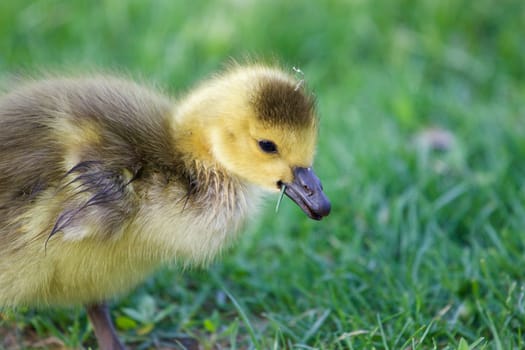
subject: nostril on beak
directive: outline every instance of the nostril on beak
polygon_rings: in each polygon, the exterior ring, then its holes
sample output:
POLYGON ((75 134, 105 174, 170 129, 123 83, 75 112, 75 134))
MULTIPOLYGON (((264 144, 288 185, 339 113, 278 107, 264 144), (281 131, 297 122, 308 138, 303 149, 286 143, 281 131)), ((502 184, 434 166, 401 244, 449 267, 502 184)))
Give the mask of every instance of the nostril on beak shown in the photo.
POLYGON ((303 184, 303 186, 302 186, 305 192, 308 196, 312 196, 313 195, 313 191, 311 189, 307 184, 303 184))

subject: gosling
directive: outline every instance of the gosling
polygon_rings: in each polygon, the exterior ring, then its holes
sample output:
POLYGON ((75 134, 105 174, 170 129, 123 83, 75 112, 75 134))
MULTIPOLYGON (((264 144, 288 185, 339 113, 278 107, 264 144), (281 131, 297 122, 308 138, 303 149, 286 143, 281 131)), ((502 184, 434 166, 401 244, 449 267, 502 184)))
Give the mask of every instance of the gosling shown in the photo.
POLYGON ((284 192, 312 219, 319 220, 330 213, 330 204, 312 167, 318 127, 313 98, 300 81, 276 68, 259 65, 233 67, 198 86, 178 102, 152 89, 121 78, 102 76, 75 78, 55 78, 25 83, 0 98, 0 307, 28 306, 33 307, 85 305, 100 348, 104 350, 125 349, 115 331, 105 301, 127 292, 164 264, 206 265, 236 238, 246 219, 255 216, 261 192, 284 192))

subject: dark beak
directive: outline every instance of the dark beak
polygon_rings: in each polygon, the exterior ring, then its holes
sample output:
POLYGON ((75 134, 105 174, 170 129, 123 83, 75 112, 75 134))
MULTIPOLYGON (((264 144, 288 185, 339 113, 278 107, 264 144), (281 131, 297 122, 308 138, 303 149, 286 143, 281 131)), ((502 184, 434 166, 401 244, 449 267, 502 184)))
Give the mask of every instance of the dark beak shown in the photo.
POLYGON ((331 205, 324 192, 320 181, 311 168, 297 167, 293 169, 294 179, 292 183, 282 183, 286 186, 285 190, 285 194, 291 199, 311 218, 315 220, 320 220, 330 213, 331 205))

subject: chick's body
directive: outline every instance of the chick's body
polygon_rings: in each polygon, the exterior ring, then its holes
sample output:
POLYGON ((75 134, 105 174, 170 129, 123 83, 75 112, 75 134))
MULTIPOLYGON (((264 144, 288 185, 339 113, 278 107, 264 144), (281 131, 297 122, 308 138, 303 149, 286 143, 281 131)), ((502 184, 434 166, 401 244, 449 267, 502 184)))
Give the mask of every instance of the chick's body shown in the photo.
POLYGON ((5 97, 0 104, 0 232, 0 305, 69 304, 89 303, 105 299, 127 290, 139 282, 160 263, 176 259, 186 263, 201 263, 209 261, 233 235, 254 207, 256 194, 251 187, 212 162, 192 158, 177 146, 178 138, 184 143, 184 135, 177 135, 172 101, 161 95, 132 83, 116 79, 93 78, 80 80, 57 79, 31 84, 5 97))
POLYGON ((277 192, 281 189, 312 219, 319 220, 330 212, 330 205, 312 168, 317 129, 313 99, 299 82, 277 69, 259 66, 235 68, 202 84, 180 101, 174 101, 153 90, 122 79, 103 77, 69 79, 57 78, 27 83, 0 98, 0 307, 85 304, 101 350, 125 349, 117 336, 104 301, 129 290, 161 264, 177 261, 184 265, 206 264, 231 242, 247 218, 253 216, 261 190, 277 192))

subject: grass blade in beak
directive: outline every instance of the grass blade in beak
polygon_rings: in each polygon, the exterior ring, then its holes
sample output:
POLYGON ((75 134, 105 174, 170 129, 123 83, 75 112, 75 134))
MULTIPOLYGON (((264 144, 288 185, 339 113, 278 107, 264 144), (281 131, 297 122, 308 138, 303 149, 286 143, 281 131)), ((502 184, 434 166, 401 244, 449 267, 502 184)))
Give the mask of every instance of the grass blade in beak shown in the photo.
POLYGON ((281 187, 281 190, 280 195, 278 199, 276 207, 276 211, 274 212, 278 213, 279 208, 283 197, 286 189, 286 185, 284 183, 281 187))

